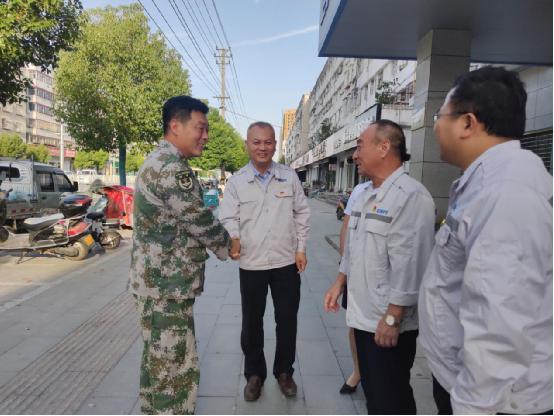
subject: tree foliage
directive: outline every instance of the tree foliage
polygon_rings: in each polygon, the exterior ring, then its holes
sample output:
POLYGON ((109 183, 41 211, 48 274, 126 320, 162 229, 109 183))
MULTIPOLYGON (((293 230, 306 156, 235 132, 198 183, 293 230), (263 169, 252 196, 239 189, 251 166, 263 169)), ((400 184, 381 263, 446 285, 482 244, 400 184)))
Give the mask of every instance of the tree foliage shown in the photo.
POLYGON ((310 150, 317 145, 329 137, 339 129, 332 125, 331 121, 326 117, 321 123, 319 130, 315 133, 309 145, 310 150))
POLYGON ((382 81, 378 86, 376 90, 375 97, 376 103, 387 104, 394 104, 396 97, 395 88, 397 84, 396 80, 392 81, 382 81))
POLYGON ((22 93, 31 83, 29 79, 24 77, 21 69, 27 64, 33 64, 47 70, 55 67, 58 59, 58 52, 69 47, 78 33, 78 19, 83 7, 79 0, 5 0, 0 2, 0 105, 22 101, 25 97, 22 93))
POLYGON ((39 145, 28 145, 26 149, 26 157, 35 161, 36 162, 44 163, 48 162, 50 158, 50 154, 47 147, 43 144, 39 145))
POLYGON ((89 151, 79 150, 76 154, 75 158, 74 163, 75 168, 80 169, 95 169, 98 171, 103 168, 104 168, 109 159, 109 153, 104 150, 89 151))
POLYGON ((234 172, 244 166, 248 161, 248 156, 245 147, 244 141, 235 129, 221 117, 216 109, 211 109, 208 114, 209 126, 209 140, 204 149, 203 155, 199 158, 192 159, 191 165, 204 170, 221 169, 224 176, 224 171, 234 172))
POLYGON ((129 154, 126 160, 126 171, 129 172, 138 172, 138 171, 142 165, 145 159, 145 156, 141 152, 134 150, 129 153, 129 154))
POLYGON ((37 162, 46 163, 50 158, 50 154, 47 147, 43 144, 39 145, 26 145, 22 138, 17 133, 0 133, 0 157, 7 157, 19 159, 32 159, 37 162))
POLYGON ((139 4, 90 10, 83 15, 82 32, 72 51, 62 53, 55 77, 57 100, 55 107, 57 115, 66 122, 69 132, 81 148, 88 150, 120 150, 120 183, 125 184, 125 150, 127 144, 156 143, 162 136, 161 110, 164 102, 172 96, 190 93, 190 86, 187 73, 182 67, 178 54, 166 46, 161 35, 150 33, 147 19, 139 4))
POLYGON ((15 133, 0 133, 0 157, 23 158, 26 156, 27 146, 19 135, 15 133))

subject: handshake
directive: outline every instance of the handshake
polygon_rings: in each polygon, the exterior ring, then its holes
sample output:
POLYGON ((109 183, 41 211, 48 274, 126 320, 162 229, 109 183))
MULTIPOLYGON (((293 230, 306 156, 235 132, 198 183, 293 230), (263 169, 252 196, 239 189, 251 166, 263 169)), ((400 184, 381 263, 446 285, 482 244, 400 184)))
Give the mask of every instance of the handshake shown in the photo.
POLYGON ((229 250, 229 256, 232 260, 236 260, 240 259, 240 250, 241 252, 240 238, 232 238, 231 240, 231 244, 229 250))

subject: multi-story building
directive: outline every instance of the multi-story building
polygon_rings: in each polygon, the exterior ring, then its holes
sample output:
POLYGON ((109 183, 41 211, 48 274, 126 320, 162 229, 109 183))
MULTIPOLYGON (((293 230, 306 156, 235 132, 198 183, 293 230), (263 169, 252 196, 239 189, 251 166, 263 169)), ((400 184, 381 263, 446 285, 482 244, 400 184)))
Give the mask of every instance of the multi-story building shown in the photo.
POLYGON ((3 107, 0 107, 0 132, 15 133, 19 134, 22 140, 26 141, 26 103, 21 103, 9 104, 3 107))
POLYGON ((60 166, 60 155, 61 135, 64 135, 64 164, 63 169, 70 170, 71 166, 71 161, 75 156, 75 141, 66 133, 62 132, 62 125, 55 119, 53 111, 55 94, 52 75, 41 70, 41 68, 33 65, 29 65, 23 69, 23 74, 31 80, 32 86, 26 90, 26 102, 8 105, 0 109, 0 132, 17 132, 27 144, 39 145, 44 144, 48 149, 51 157, 49 163, 60 166))
POLYGON ((286 150, 286 162, 289 163, 308 151, 309 118, 309 108, 310 94, 303 94, 301 98, 295 114, 294 123, 289 133, 286 150))
POLYGON ((280 136, 279 149, 279 158, 284 157, 286 152, 286 148, 287 142, 291 127, 294 123, 296 111, 295 109, 288 109, 283 111, 281 132, 280 136))
POLYGON ((415 64, 408 61, 396 61, 343 58, 329 58, 323 68, 310 94, 310 110, 308 139, 309 149, 299 155, 291 154, 290 163, 298 171, 301 178, 311 186, 325 185, 328 189, 340 191, 353 187, 359 180, 352 158, 359 133, 373 120, 380 118, 390 119, 400 124, 404 129, 408 142, 410 137, 411 111, 415 74, 415 64))

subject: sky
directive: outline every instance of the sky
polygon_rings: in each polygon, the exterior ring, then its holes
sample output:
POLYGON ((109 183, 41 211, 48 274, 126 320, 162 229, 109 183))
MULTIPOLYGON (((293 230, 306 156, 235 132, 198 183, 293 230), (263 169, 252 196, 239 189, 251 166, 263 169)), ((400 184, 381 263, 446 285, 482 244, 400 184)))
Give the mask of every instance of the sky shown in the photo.
MULTIPOLYGON (((275 124, 277 137, 279 137, 283 109, 296 108, 303 93, 310 92, 325 62, 325 58, 318 58, 319 18, 320 0, 214 0, 231 48, 239 87, 243 98, 242 103, 233 78, 233 68, 228 64, 226 78, 227 86, 235 112, 247 117, 227 113, 226 118, 244 138, 249 124, 253 121, 263 120, 275 124)), ((220 45, 204 5, 208 6, 222 42, 226 43, 218 22, 211 0, 174 0, 210 66, 214 73, 210 74, 207 66, 199 56, 176 12, 172 8, 169 0, 141 0, 148 11, 184 58, 184 67, 192 66, 199 76, 189 72, 192 85, 192 95, 198 98, 208 99, 211 106, 219 107, 219 101, 213 98, 215 94, 201 81, 200 76, 214 89, 219 90, 219 69, 215 62, 214 40, 220 45), (185 7, 185 3, 204 31, 204 36, 195 26, 185 7), (159 7, 179 39, 177 40, 154 6, 159 7), (194 66, 181 48, 181 42, 198 65, 194 66), (208 44, 213 48, 208 50, 208 44)), ((83 7, 88 8, 130 4, 131 0, 83 0, 83 7)), ((154 24, 150 21, 151 30, 157 30, 154 24)))

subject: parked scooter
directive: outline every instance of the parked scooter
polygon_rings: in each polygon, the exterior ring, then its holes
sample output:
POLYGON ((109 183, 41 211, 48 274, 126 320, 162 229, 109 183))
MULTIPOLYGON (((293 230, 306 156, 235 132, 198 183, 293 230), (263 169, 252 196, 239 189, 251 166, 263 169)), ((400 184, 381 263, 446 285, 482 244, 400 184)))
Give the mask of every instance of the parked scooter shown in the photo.
POLYGON ((84 219, 85 223, 89 224, 91 234, 95 242, 97 242, 103 247, 107 249, 114 249, 119 247, 122 237, 113 227, 110 223, 106 222, 105 216, 104 212, 108 202, 106 197, 102 196, 95 204, 91 206, 92 200, 91 196, 80 194, 76 194, 68 196, 61 201, 59 209, 63 213, 65 217, 74 217, 84 214, 84 219))
POLYGON ((345 214, 344 212, 346 208, 350 196, 350 192, 345 192, 344 194, 340 196, 336 210, 336 214, 337 218, 339 221, 343 219, 345 214))
POLYGON ((0 252, 5 251, 17 251, 22 253, 17 263, 19 263, 27 253, 32 252, 48 253, 73 260, 82 260, 88 256, 91 248, 95 242, 90 230, 90 225, 84 222, 82 218, 64 218, 63 214, 59 213, 36 218, 29 218, 23 221, 23 228, 28 231, 28 234, 15 234, 5 227, 0 227, 4 238, 0 238, 0 252))

